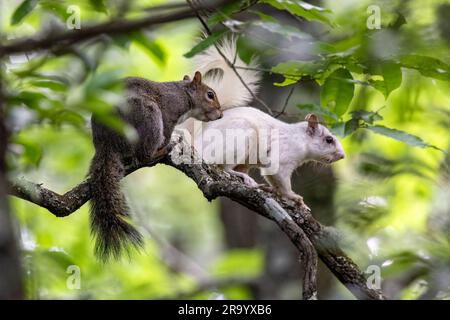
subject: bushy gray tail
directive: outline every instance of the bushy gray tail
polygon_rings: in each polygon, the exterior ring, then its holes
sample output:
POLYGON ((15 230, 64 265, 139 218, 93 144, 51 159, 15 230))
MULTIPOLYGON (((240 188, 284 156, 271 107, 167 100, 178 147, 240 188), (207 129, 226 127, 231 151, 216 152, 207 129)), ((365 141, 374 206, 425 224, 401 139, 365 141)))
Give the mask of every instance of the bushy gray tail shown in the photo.
POLYGON ((101 154, 97 152, 91 164, 90 173, 92 196, 91 200, 90 217, 91 232, 95 238, 95 254, 99 260, 106 262, 112 258, 118 259, 124 251, 128 252, 132 248, 139 248, 143 246, 143 240, 140 234, 126 219, 129 210, 124 197, 120 189, 120 181, 124 174, 124 168, 119 155, 116 153, 102 150, 101 154))

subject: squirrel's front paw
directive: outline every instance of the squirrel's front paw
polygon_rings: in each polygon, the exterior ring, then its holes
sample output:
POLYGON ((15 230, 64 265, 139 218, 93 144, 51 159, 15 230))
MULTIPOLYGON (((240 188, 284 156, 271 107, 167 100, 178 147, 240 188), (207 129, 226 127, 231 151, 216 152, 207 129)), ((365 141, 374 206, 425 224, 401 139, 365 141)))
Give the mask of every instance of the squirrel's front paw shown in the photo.
POLYGON ((245 184, 250 187, 253 188, 258 188, 259 186, 259 184, 249 176, 246 175, 241 177, 243 178, 245 184))
POLYGON ((309 214, 311 211, 311 210, 304 202, 303 197, 297 194, 292 194, 287 196, 290 200, 294 201, 295 203, 299 205, 299 207, 308 212, 309 214))
POLYGON ((263 184, 259 184, 258 187, 264 191, 272 193, 275 192, 274 186, 273 188, 271 185, 263 184))
POLYGON ((164 146, 159 149, 154 153, 153 158, 156 159, 163 157, 169 154, 172 150, 174 146, 170 143, 164 146))

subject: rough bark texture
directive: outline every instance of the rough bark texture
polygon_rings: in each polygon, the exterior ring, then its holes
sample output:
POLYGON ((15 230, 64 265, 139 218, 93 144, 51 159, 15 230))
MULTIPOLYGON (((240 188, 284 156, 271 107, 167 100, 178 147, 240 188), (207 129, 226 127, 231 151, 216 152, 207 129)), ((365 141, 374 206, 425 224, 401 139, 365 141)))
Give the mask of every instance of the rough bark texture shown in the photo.
MULTIPOLYGON (((299 208, 293 203, 260 189, 250 188, 243 184, 239 178, 232 176, 214 166, 205 164, 194 153, 184 154, 179 150, 191 150, 182 140, 175 142, 175 150, 168 156, 164 158, 159 162, 173 167, 183 172, 194 181, 207 199, 212 200, 221 196, 227 197, 263 216, 275 222, 289 238, 298 249, 303 257, 302 261, 305 272, 303 287, 305 298, 314 298, 316 294, 315 274, 317 261, 316 253, 339 280, 359 299, 385 299, 380 291, 368 287, 363 273, 353 261, 340 249, 333 232, 316 221, 311 214, 299 208), (182 154, 182 159, 177 155, 182 154)), ((22 179, 12 183, 10 193, 49 209, 55 216, 66 216, 89 200, 91 195, 88 179, 64 195, 59 195, 39 185, 22 179), (50 196, 50 201, 46 198, 50 196)), ((127 167, 128 174, 142 167, 155 165, 151 163, 127 167)))

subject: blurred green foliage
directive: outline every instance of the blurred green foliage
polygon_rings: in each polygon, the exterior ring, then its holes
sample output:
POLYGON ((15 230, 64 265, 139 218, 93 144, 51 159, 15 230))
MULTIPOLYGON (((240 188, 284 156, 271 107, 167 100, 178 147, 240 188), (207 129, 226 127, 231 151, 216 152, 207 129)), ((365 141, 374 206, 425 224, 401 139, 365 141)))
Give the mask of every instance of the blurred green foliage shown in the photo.
MULTIPOLYGON (((199 41, 200 24, 195 21, 176 22, 153 29, 114 37, 108 36, 54 52, 43 52, 12 56, 5 62, 3 74, 6 83, 8 119, 12 133, 9 160, 11 178, 24 176, 62 193, 80 182, 86 173, 94 150, 90 140, 89 119, 92 113, 124 134, 133 134, 109 112, 122 101, 121 76, 139 76, 158 81, 178 80, 192 71, 188 59, 231 33, 239 33, 240 55, 246 61, 254 54, 274 63, 262 67, 270 73, 281 75, 275 86, 302 86, 303 81, 312 81, 320 90, 320 95, 304 96, 291 102, 299 117, 310 112, 318 113, 342 140, 348 157, 335 166, 339 183, 336 198, 337 224, 344 237, 343 244, 361 266, 380 265, 386 286, 398 285, 392 291, 397 298, 416 299, 427 292, 429 298, 450 298, 450 176, 448 155, 450 119, 450 57, 448 31, 448 1, 323 1, 321 8, 302 1, 263 0, 264 5, 247 9, 251 17, 243 21, 233 15, 243 3, 231 5, 211 15, 207 24, 215 30, 210 37, 199 41), (369 4, 381 7, 380 29, 368 30, 369 4), (290 23, 281 17, 281 10, 291 17, 290 23), (291 22, 299 20, 304 29, 291 22)), ((86 205, 68 218, 55 218, 45 210, 22 200, 11 198, 12 206, 20 225, 29 298, 144 299, 183 296, 214 299, 219 292, 227 298, 251 298, 251 291, 244 285, 236 284, 230 287, 201 289, 202 283, 229 278, 258 279, 264 271, 264 252, 261 248, 225 252, 216 202, 208 203, 190 180, 174 170, 160 166, 135 172, 124 180, 126 194, 140 228, 147 235, 145 252, 108 265, 101 265, 93 258, 86 205), (69 290, 67 267, 77 265, 81 271, 81 290, 69 290), (197 272, 183 268, 187 258, 197 272)), ((3 37, 9 40, 34 34, 40 30, 64 29, 71 1, 41 0, 2 0, 0 25, 3 37)), ((82 26, 115 18, 138 18, 148 13, 144 9, 166 2, 146 0, 133 1, 84 0, 75 2, 80 8, 82 26)))

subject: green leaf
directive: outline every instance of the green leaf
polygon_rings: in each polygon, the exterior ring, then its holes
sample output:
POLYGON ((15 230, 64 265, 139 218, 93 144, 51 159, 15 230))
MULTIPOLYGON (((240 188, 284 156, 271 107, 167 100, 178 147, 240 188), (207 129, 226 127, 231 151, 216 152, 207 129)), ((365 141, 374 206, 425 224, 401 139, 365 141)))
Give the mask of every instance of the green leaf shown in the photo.
POLYGON ((393 62, 384 62, 378 66, 378 71, 375 71, 375 74, 379 74, 383 76, 384 81, 374 80, 370 81, 370 84, 379 91, 387 98, 392 91, 396 89, 401 85, 402 79, 402 74, 400 65, 393 62))
POLYGON ((330 106, 334 105, 334 112, 338 117, 344 114, 348 108, 349 104, 350 104, 354 94, 354 87, 353 78, 350 72, 345 69, 342 68, 338 69, 328 76, 322 88, 321 95, 321 104, 325 106, 330 106))
POLYGON ((67 5, 65 2, 58 0, 39 0, 39 4, 42 9, 53 14, 53 15, 58 16, 61 20, 61 21, 65 22, 67 18, 72 14, 68 12, 67 11, 67 5))
POLYGON ((242 3, 240 1, 236 1, 228 4, 224 6, 219 10, 214 10, 217 12, 213 14, 212 14, 208 20, 208 23, 209 27, 213 27, 217 24, 229 19, 233 13, 233 12, 238 11, 241 7, 242 3))
POLYGON ((387 277, 391 277, 400 275, 405 273, 406 271, 419 265, 425 267, 430 263, 426 259, 422 257, 416 252, 405 250, 403 250, 388 257, 393 262, 383 267, 383 274, 386 274, 387 277))
POLYGON ((50 89, 54 91, 62 92, 66 91, 67 87, 68 86, 64 83, 59 81, 54 80, 50 80, 46 79, 47 80, 33 80, 29 83, 36 87, 45 88, 50 89))
POLYGON ((263 0, 262 2, 269 4, 274 7, 280 10, 286 10, 298 16, 310 21, 319 21, 326 24, 330 26, 334 26, 327 14, 331 12, 331 10, 312 5, 306 2, 302 1, 280 0, 263 0))
POLYGON ((30 108, 35 110, 39 110, 40 108, 40 103, 41 101, 46 99, 45 95, 39 92, 25 90, 20 92, 16 95, 10 95, 7 100, 8 104, 15 105, 19 105, 23 103, 24 104, 30 108))
POLYGON ((282 25, 276 20, 272 22, 266 21, 252 21, 251 25, 262 28, 270 32, 282 35, 291 40, 294 38, 301 39, 301 40, 310 39, 310 36, 304 33, 299 31, 297 28, 286 25, 282 25))
POLYGON ((325 121, 330 122, 334 122, 338 121, 338 118, 336 114, 321 106, 316 104, 300 104, 296 106, 301 110, 307 113, 313 113, 325 119, 325 121))
POLYGON ((132 40, 127 35, 121 34, 118 35, 112 36, 112 39, 114 44, 122 49, 129 49, 130 44, 132 40))
POLYGON ((376 121, 382 120, 384 118, 376 112, 374 112, 363 110, 355 110, 350 113, 352 117, 349 121, 338 123, 340 124, 339 131, 339 135, 346 137, 354 132, 360 128, 365 128, 368 124, 372 124, 376 121))
POLYGON ((273 22, 275 23, 279 21, 276 18, 266 14, 260 11, 256 10, 249 10, 249 12, 253 13, 259 16, 259 17, 262 21, 269 22, 273 22))
POLYGON ((110 91, 115 89, 117 90, 122 88, 123 83, 121 79, 121 71, 114 69, 112 70, 107 70, 103 72, 99 73, 93 73, 89 79, 83 84, 86 96, 89 97, 98 97, 98 93, 103 90, 110 91))
POLYGON ((352 119, 363 120, 365 123, 372 124, 376 121, 382 120, 383 118, 379 113, 375 112, 368 111, 364 110, 355 110, 351 112, 352 118, 352 119))
POLYGON ((24 0, 17 8, 14 12, 11 19, 11 25, 15 25, 18 24, 34 9, 38 2, 38 0, 24 0))
POLYGON ((160 65, 164 65, 166 62, 166 54, 162 47, 153 40, 149 39, 143 32, 133 32, 131 36, 132 41, 133 41, 145 49, 149 56, 156 59, 156 62, 160 64, 160 65))
POLYGON ((435 78, 441 80, 450 81, 450 65, 449 65, 438 59, 430 57, 417 55, 406 55, 400 58, 400 62, 403 67, 414 69, 418 70, 422 75, 429 77, 435 78))
POLYGON ((192 58, 192 57, 206 49, 210 46, 217 42, 227 31, 226 29, 219 31, 212 34, 206 38, 202 40, 196 45, 188 52, 184 54, 184 57, 188 58, 192 58))
POLYGON ((361 128, 361 124, 359 119, 353 118, 344 123, 344 132, 343 136, 345 137, 351 134, 357 130, 357 129, 361 128))
POLYGON ((378 134, 380 134, 405 143, 412 146, 424 148, 429 147, 439 150, 442 150, 434 146, 429 144, 425 142, 420 138, 414 135, 399 130, 386 127, 379 125, 369 125, 365 128, 378 134))
POLYGON ((284 62, 280 63, 271 69, 272 72, 281 74, 285 76, 286 80, 281 83, 274 83, 280 86, 285 86, 299 81, 302 77, 306 76, 310 76, 314 78, 325 71, 326 67, 324 61, 305 61, 291 60, 284 62))
POLYGON ((330 127, 330 131, 334 134, 341 137, 345 137, 345 122, 336 122, 330 127))
POLYGON ((407 23, 407 21, 404 15, 398 12, 397 11, 397 16, 395 20, 391 23, 389 24, 389 28, 396 30, 400 29, 400 27, 407 23))
POLYGON ((18 135, 13 139, 13 143, 15 143, 22 146, 21 159, 26 167, 38 167, 42 158, 43 151, 40 145, 36 143, 31 139, 23 135, 18 135))
POLYGON ((106 5, 105 5, 103 0, 89 0, 89 1, 91 5, 94 9, 95 11, 100 12, 107 14, 108 12, 106 5))
POLYGON ((215 263, 213 273, 217 278, 230 277, 256 277, 260 276, 263 270, 264 262, 263 256, 261 250, 251 249, 234 249, 236 250, 229 251, 218 261, 215 263))

